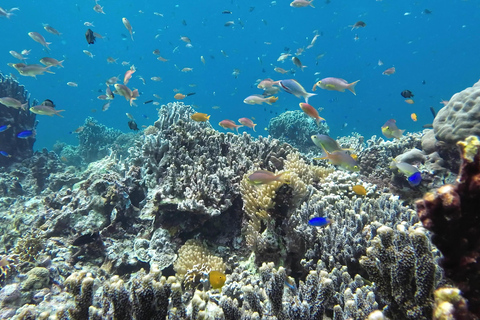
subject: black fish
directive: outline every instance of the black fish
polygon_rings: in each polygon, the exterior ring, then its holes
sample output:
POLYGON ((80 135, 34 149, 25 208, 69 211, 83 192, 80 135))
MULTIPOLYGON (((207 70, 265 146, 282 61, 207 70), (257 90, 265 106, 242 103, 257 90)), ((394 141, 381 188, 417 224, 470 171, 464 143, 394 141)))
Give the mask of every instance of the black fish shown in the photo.
POLYGON ((86 39, 89 45, 90 44, 94 44, 96 39, 95 35, 94 37, 94 32, 90 29, 88 29, 85 34, 86 39))
POLYGON ((436 117, 436 113, 435 109, 431 106, 430 105, 430 110, 433 116, 434 119, 436 117))
POLYGON ((100 240, 100 236, 98 231, 87 234, 81 235, 74 239, 72 243, 73 246, 80 246, 97 241, 99 238, 100 240))
POLYGON ((232 14, 232 12, 228 10, 224 10, 223 12, 222 10, 222 14, 232 14))
POLYGON ((148 100, 143 103, 145 104, 151 103, 154 101, 152 100, 148 100))
POLYGON ((130 120, 128 123, 129 128, 132 130, 137 131, 139 130, 137 124, 134 120, 130 120))
POLYGON ((406 98, 410 98, 414 97, 413 93, 409 90, 405 90, 401 92, 402 97, 406 98))
POLYGON ((55 108, 55 105, 52 100, 48 99, 44 100, 41 104, 42 105, 48 106, 54 108, 55 108))

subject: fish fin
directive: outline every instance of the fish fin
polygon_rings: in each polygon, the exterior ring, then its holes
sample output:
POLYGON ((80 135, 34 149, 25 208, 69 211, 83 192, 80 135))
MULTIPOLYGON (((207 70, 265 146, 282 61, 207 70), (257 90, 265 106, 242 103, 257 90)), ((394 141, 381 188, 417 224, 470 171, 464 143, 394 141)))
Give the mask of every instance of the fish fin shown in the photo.
MULTIPOLYGON (((55 114, 58 116, 63 118, 63 116, 59 113, 64 111, 66 110, 64 110, 56 110, 55 114)), ((53 115, 54 114, 50 115, 53 116, 53 115)))
POLYGON ((350 83, 347 88, 355 95, 356 95, 355 88, 356 84, 361 80, 357 80, 357 81, 350 83))
POLYGON ((305 99, 305 103, 309 104, 308 103, 308 99, 313 96, 318 95, 314 93, 306 93, 308 94, 304 97, 305 99))
POLYGON ((206 118, 208 121, 211 115, 207 115, 209 116, 206 116, 206 118))
POLYGON ((256 132, 255 127, 257 124, 253 124, 253 127, 252 128, 254 132, 256 132))
POLYGON ((45 72, 53 74, 54 74, 56 73, 49 70, 45 70, 45 72))
POLYGON ((301 69, 302 73, 304 70, 303 69, 308 67, 306 66, 302 66, 301 69))
POLYGON ((58 65, 63 68, 65 67, 61 64, 65 61, 64 60, 60 60, 62 61, 59 61, 58 65))
POLYGON ((237 132, 238 133, 239 133, 238 129, 241 127, 243 127, 243 125, 237 125, 235 128, 237 132))
POLYGON ((312 0, 309 2, 309 5, 313 8, 315 8, 312 3, 314 1, 312 0))

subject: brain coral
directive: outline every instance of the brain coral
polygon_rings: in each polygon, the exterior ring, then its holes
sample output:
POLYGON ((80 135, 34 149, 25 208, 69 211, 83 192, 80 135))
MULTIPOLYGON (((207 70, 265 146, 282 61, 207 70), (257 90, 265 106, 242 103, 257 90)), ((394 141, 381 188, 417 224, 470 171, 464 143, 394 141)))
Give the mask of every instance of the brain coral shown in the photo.
POLYGON ((433 125, 435 135, 438 140, 453 144, 471 135, 475 135, 480 136, 480 81, 468 88, 453 95, 448 104, 440 110, 434 120, 433 125))

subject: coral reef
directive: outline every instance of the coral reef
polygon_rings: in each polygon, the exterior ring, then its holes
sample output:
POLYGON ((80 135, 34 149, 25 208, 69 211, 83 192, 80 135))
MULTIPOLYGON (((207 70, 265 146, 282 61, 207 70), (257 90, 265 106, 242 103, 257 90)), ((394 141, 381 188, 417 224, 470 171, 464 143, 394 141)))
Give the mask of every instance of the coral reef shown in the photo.
POLYGON ((480 81, 465 89, 464 90, 453 95, 446 106, 439 110, 433 122, 433 128, 435 132, 435 135, 438 140, 446 142, 450 144, 454 144, 459 141, 464 139, 471 135, 480 135, 480 124, 479 120, 480 108, 480 100, 479 96, 480 90, 480 81))
POLYGON ((317 134, 329 134, 329 128, 327 124, 323 123, 319 126, 302 111, 298 110, 293 111, 287 111, 271 119, 268 126, 268 133, 274 138, 288 143, 301 151, 306 153, 311 149, 316 148, 311 141, 310 136, 317 134))
POLYGON ((471 136, 457 144, 461 147, 462 164, 457 182, 453 185, 444 185, 434 192, 427 193, 423 198, 416 203, 419 217, 425 227, 433 233, 432 241, 443 254, 441 264, 445 271, 446 277, 452 280, 461 291, 463 296, 468 300, 468 307, 470 311, 480 318, 480 300, 479 296, 480 284, 480 264, 477 260, 480 253, 480 233, 478 225, 480 208, 480 142, 476 136, 471 136))
MULTIPOLYGON (((26 130, 33 130, 36 125, 35 119, 36 115, 28 111, 29 102, 30 96, 24 86, 20 85, 17 81, 10 77, 0 73, 0 98, 8 97, 16 99, 22 103, 28 103, 25 109, 10 108, 0 103, 0 126, 8 126, 10 127, 1 133, 0 146, 0 151, 6 152, 9 156, 0 156, 0 166, 7 166, 15 162, 19 162, 32 156, 33 152, 33 145, 35 141, 34 136, 27 139, 21 139, 17 138, 17 134, 26 130)), ((33 104, 37 103, 34 99, 33 104)))

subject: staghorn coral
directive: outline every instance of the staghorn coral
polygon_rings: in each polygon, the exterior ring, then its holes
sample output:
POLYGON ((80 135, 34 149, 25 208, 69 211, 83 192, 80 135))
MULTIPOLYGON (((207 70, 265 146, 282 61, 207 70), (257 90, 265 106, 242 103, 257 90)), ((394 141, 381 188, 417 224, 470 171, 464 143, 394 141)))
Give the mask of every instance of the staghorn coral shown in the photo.
POLYGON ((480 100, 479 96, 480 90, 480 80, 471 87, 469 87, 453 95, 446 106, 439 110, 433 122, 433 128, 435 132, 435 137, 439 140, 450 144, 454 144, 459 141, 463 140, 472 135, 480 135, 479 115, 480 107, 480 100))
POLYGON ((444 268, 446 277, 452 280, 457 287, 462 291, 462 295, 468 300, 468 308, 475 316, 480 317, 480 301, 478 293, 480 289, 480 278, 479 274, 480 264, 477 260, 480 252, 480 240, 478 225, 480 202, 480 140, 474 136, 470 136, 464 141, 459 142, 462 159, 461 167, 457 182, 453 185, 444 185, 434 192, 427 193, 422 199, 416 202, 419 217, 425 227, 433 233, 432 241, 444 255, 439 264, 444 268))

